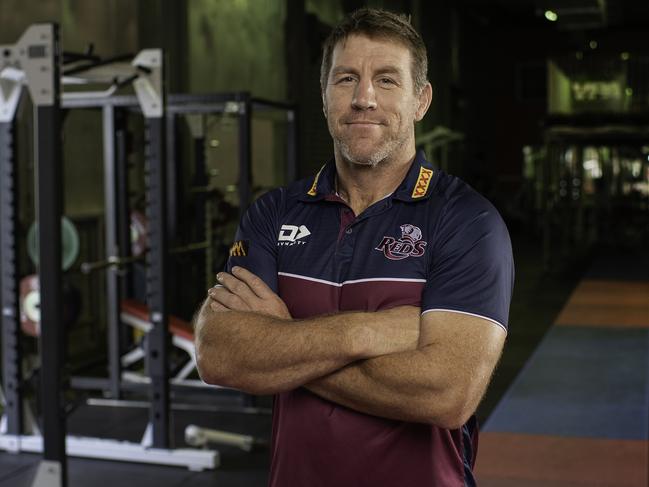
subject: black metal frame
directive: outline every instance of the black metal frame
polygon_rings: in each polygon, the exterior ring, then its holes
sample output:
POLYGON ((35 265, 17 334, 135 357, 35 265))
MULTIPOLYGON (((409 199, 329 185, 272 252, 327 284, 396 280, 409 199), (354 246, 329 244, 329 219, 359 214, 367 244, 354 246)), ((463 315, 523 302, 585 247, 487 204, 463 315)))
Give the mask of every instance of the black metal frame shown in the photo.
POLYGON ((41 331, 40 337, 41 373, 41 400, 48 406, 42 408, 43 460, 59 463, 59 476, 61 485, 67 485, 66 436, 63 364, 65 363, 65 329, 63 325, 61 256, 62 256, 61 234, 62 200, 63 190, 60 98, 60 72, 59 29, 57 24, 51 24, 51 37, 49 54, 52 58, 51 87, 53 94, 53 104, 35 106, 35 140, 37 167, 39 242, 39 263, 38 270, 40 291, 41 331))
POLYGON ((169 391, 169 364, 170 334, 168 328, 167 283, 167 263, 166 198, 166 175, 164 160, 164 117, 146 119, 146 152, 145 156, 146 190, 149 248, 147 255, 147 297, 152 329, 148 334, 147 361, 147 368, 151 381, 151 398, 150 421, 152 428, 152 445, 157 448, 168 448, 170 443, 169 391))
MULTIPOLYGON (((107 98, 77 98, 60 101, 58 35, 58 27, 54 26, 56 49, 53 49, 55 103, 51 106, 38 106, 35 110, 35 125, 38 168, 38 194, 42 330, 41 340, 48 345, 41 347, 43 369, 40 399, 49 405, 43 409, 44 459, 60 462, 61 486, 66 485, 64 381, 63 376, 65 330, 62 319, 61 220, 62 212, 61 109, 86 108, 102 108, 104 146, 107 255, 127 257, 129 252, 128 223, 124 224, 128 211, 126 192, 127 165, 122 114, 126 111, 141 111, 135 96, 119 96, 107 98)), ((168 355, 170 340, 167 324, 168 253, 169 229, 176 228, 177 216, 168 210, 176 207, 176 194, 166 188, 176 188, 175 162, 173 157, 175 116, 179 114, 224 112, 228 103, 238 103, 239 126, 240 212, 244 212, 251 200, 251 120, 253 109, 287 110, 287 179, 294 180, 296 173, 296 111, 294 106, 251 98, 247 92, 215 95, 170 95, 164 116, 146 118, 146 193, 150 248, 147 257, 147 294, 153 328, 148 336, 147 365, 150 378, 152 447, 166 448, 170 445, 169 380, 168 355)), ((2 178, 2 199, 0 203, 2 292, 3 327, 3 373, 7 399, 9 432, 19 434, 22 426, 22 407, 19 336, 19 312, 16 263, 17 237, 15 232, 17 191, 11 124, 0 124, 0 174, 2 178)), ((125 388, 121 381, 119 318, 120 301, 126 284, 113 267, 107 273, 109 379, 72 378, 70 383, 92 388, 108 388, 111 396, 117 398, 125 388)))
MULTIPOLYGON (((542 186, 541 229, 543 248, 543 270, 550 272, 564 269, 568 262, 586 258, 593 242, 584 237, 585 225, 585 208, 583 204, 583 171, 582 150, 587 145, 624 146, 642 146, 649 137, 649 113, 601 113, 596 114, 556 115, 548 117, 545 123, 544 143, 548 153, 543 166, 542 186), (578 147, 576 165, 577 174, 570 173, 566 180, 568 196, 564 198, 557 198, 557 189, 553 186, 561 179, 558 173, 559 149, 570 145, 578 147), (575 201, 570 197, 573 190, 579 195, 575 201), (569 225, 565 223, 565 217, 559 215, 567 215, 571 220, 569 225), (560 218, 564 221, 559 224, 554 222, 560 218)), ((594 212, 602 209, 595 205, 594 212)))
MULTIPOLYGON (((107 255, 120 255, 123 250, 119 245, 119 234, 118 223, 119 211, 117 205, 119 201, 117 192, 118 188, 118 171, 116 162, 116 122, 115 111, 105 106, 102 110, 103 132, 104 167, 105 223, 105 247, 107 255)), ((119 351, 120 346, 119 323, 119 308, 107 306, 108 350, 119 351)), ((122 297, 118 269, 110 266, 106 271, 106 296, 109 303, 120 302, 122 297)), ((121 364, 118 353, 108 355, 108 365, 109 377, 116 378, 121 377, 121 364)), ((110 397, 119 398, 121 394, 118 380, 111 380, 110 387, 110 397)))
POLYGON ((19 194, 18 171, 14 149, 14 121, 0 123, 0 229, 0 288, 2 316, 2 336, 3 378, 5 402, 5 412, 7 419, 7 433, 11 435, 19 435, 23 433, 21 382, 21 371, 22 353, 20 341, 20 318, 18 280, 18 236, 17 231, 19 194))
MULTIPOLYGON (((65 441, 64 375, 61 366, 64 362, 65 352, 62 300, 61 264, 62 170, 60 130, 60 63, 59 26, 53 22, 29 27, 17 44, 5 49, 4 54, 19 61, 26 76, 34 110, 34 150, 38 181, 39 257, 38 273, 41 296, 40 304, 41 318, 40 354, 42 367, 39 387, 41 398, 47 398, 47 407, 42 408, 43 456, 36 482, 43 477, 55 480, 61 486, 67 485, 67 467, 65 441)), ((17 239, 17 215, 18 193, 17 169, 14 156, 13 112, 10 121, 3 123, 0 132, 0 173, 3 186, 0 216, 2 227, 0 248, 2 271, 3 378, 7 391, 7 412, 8 434, 19 435, 23 433, 23 406, 19 317, 17 239)))
POLYGON ((56 105, 49 107, 37 107, 38 185, 39 259, 40 310, 41 314, 40 354, 41 358, 41 400, 48 406, 42 408, 43 454, 44 459, 56 461, 61 464, 62 485, 66 485, 65 420, 64 384, 62 366, 65 362, 65 329, 63 325, 61 257, 62 175, 60 131, 60 111, 56 105))

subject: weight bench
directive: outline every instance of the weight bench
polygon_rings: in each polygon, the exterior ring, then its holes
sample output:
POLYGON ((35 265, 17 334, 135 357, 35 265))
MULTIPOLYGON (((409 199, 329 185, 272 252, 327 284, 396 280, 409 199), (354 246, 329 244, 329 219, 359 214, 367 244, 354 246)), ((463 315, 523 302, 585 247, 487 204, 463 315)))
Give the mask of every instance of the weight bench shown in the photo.
MULTIPOLYGON (((202 381, 186 379, 196 368, 196 360, 193 328, 191 324, 173 315, 169 315, 168 320, 169 330, 172 336, 172 344, 185 352, 189 356, 180 369, 171 379, 171 383, 183 383, 187 385, 207 386, 202 381)), ((146 305, 134 300, 127 299, 121 302, 121 321, 146 334, 151 330, 153 326, 149 320, 149 310, 146 305)), ((121 357, 122 366, 127 367, 144 358, 145 354, 143 347, 139 346, 121 357)), ((125 379, 142 382, 142 377, 136 378, 137 374, 125 372, 125 379)))
MULTIPOLYGON (((189 385, 199 385, 205 387, 221 388, 217 386, 210 386, 199 380, 188 380, 187 378, 196 367, 196 363, 193 328, 189 323, 177 317, 170 315, 168 319, 169 330, 172 335, 172 343, 187 353, 188 357, 187 361, 170 381, 171 383, 189 385)), ((256 446, 266 446, 267 442, 249 435, 245 435, 201 427, 191 424, 185 428, 185 441, 192 446, 205 448, 209 443, 218 443, 234 446, 249 452, 256 446)), ((149 310, 147 306, 137 301, 131 300, 123 300, 121 304, 121 321, 139 330, 145 334, 149 332, 153 326, 149 320, 149 310)), ((144 358, 145 354, 141 345, 121 357, 123 367, 127 367, 144 358)), ((124 372, 123 377, 127 380, 142 382, 148 382, 149 378, 130 372, 124 372)))
MULTIPOLYGON (((185 434, 187 445, 195 445, 200 448, 152 448, 152 429, 150 423, 146 428, 140 443, 111 439, 66 435, 65 446, 68 455, 82 457, 157 464, 169 466, 185 466, 194 471, 217 468, 220 463, 220 455, 218 451, 207 448, 209 442, 227 444, 249 451, 260 440, 247 436, 234 433, 217 431, 193 425, 187 426, 185 434)), ((12 452, 24 452, 42 453, 44 440, 30 406, 25 400, 23 407, 25 435, 8 434, 8 419, 5 413, 0 416, 0 449, 12 452)), ((191 325, 176 317, 169 317, 169 328, 173 338, 173 344, 184 351, 188 356, 181 369, 170 382, 176 381, 184 383, 192 382, 211 388, 200 380, 188 381, 186 379, 195 367, 195 352, 193 342, 193 333, 191 325)), ((149 312, 146 306, 131 300, 122 303, 121 317, 124 322, 146 334, 153 327, 148 320, 149 312)), ((21 327, 28 336, 40 337, 40 329, 38 325, 39 296, 38 291, 30 288, 31 298, 25 303, 21 301, 21 312, 30 314, 22 320, 21 327)), ((122 357, 122 364, 132 364, 145 356, 141 346, 122 357)), ((150 379, 139 374, 131 373, 133 377, 127 378, 142 383, 149 383, 150 379)), ((0 406, 4 403, 4 396, 0 385, 0 406)))

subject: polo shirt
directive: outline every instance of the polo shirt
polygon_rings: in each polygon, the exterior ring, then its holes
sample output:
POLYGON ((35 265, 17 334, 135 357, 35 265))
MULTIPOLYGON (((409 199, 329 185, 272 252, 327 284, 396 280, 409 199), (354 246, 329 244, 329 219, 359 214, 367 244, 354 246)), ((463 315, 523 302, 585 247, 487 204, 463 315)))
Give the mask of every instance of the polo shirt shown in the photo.
MULTIPOLYGON (((356 215, 334 191, 335 163, 327 163, 315 176, 269 192, 252 204, 242 219, 230 252, 227 270, 239 264, 262 278, 284 301, 294 319, 348 311, 377 311, 404 305, 420 306, 422 314, 436 309, 484 317, 484 325, 506 328, 515 272, 507 227, 494 207, 464 182, 437 169, 419 151, 402 183, 395 192, 356 215)), ((439 487, 476 485, 473 474, 478 434, 475 416, 455 431, 433 425, 392 420, 365 414, 328 401, 301 387, 275 396, 272 427, 270 486, 439 487)))

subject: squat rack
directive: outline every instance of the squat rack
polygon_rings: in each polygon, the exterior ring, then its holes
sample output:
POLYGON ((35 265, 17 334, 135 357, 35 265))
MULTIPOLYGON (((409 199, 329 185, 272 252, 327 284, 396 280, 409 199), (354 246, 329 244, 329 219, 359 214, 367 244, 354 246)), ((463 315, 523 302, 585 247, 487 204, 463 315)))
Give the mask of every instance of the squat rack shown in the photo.
POLYGON ((85 456, 188 466, 195 469, 214 468, 219 457, 215 451, 170 450, 168 367, 169 334, 167 329, 166 276, 167 251, 166 246, 164 143, 165 130, 164 117, 165 98, 163 86, 164 74, 161 50, 143 50, 131 63, 138 72, 131 79, 144 117, 147 149, 145 153, 147 215, 149 219, 151 244, 147 257, 147 295, 153 327, 149 334, 148 367, 151 377, 150 444, 134 445, 91 438, 66 437, 64 393, 66 386, 62 371, 65 355, 65 331, 63 325, 62 298, 61 241, 62 192, 60 55, 58 25, 50 23, 30 26, 16 45, 0 46, 0 73, 5 84, 10 83, 9 95, 6 100, 3 93, 0 108, 2 114, 0 168, 2 178, 0 267, 2 271, 2 318, 5 397, 6 405, 0 447, 11 452, 27 451, 44 452, 33 485, 67 486, 66 446, 70 454, 85 456), (39 275, 41 298, 41 334, 40 339, 41 371, 40 397, 43 402, 43 434, 31 435, 24 431, 19 317, 20 313, 17 289, 17 172, 13 149, 14 118, 23 84, 27 84, 34 107, 34 124, 35 158, 37 169, 39 237, 39 275))
MULTIPOLYGON (((159 49, 144 51, 132 62, 141 72, 133 78, 136 96, 61 96, 59 70, 60 56, 56 23, 31 26, 15 46, 0 46, 0 71, 3 79, 15 77, 10 95, 0 97, 0 258, 2 309, 3 380, 6 390, 4 425, 0 425, 0 447, 9 451, 44 451, 34 486, 50 482, 64 486, 67 480, 64 390, 65 380, 61 372, 65 355, 61 305, 60 224, 62 211, 61 150, 61 109, 97 107, 102 110, 104 149, 104 173, 106 216, 106 255, 108 260, 126 258, 128 232, 118 230, 124 214, 126 158, 121 110, 141 111, 145 118, 146 142, 146 193, 150 246, 147 256, 147 296, 153 325, 147 352, 148 369, 151 376, 148 442, 130 449, 121 441, 119 453, 112 440, 67 437, 68 454, 188 466, 193 469, 213 468, 218 462, 218 451, 170 450, 169 377, 167 354, 169 347, 167 296, 169 287, 166 237, 175 233, 177 222, 175 192, 166 190, 175 187, 175 119, 179 114, 232 112, 239 114, 239 184, 240 212, 244 212, 250 200, 251 160, 251 116, 253 110, 285 110, 287 115, 287 181, 294 180, 296 173, 296 111, 292 105, 252 98, 248 93, 201 95, 164 95, 162 53, 159 49), (43 436, 25 434, 23 412, 17 262, 18 237, 16 233, 18 192, 14 137, 14 119, 23 84, 27 84, 35 107, 35 133, 38 182, 42 332, 41 361, 43 368, 41 391, 42 400, 52 407, 43 408, 43 436), (137 458, 145 447, 147 459, 137 458), (93 449, 105 453, 92 454, 93 449)), ((109 266, 107 274, 109 379, 97 379, 101 387, 117 399, 122 392, 119 331, 120 281, 115 266, 109 266)), ((72 386, 83 386, 83 377, 77 385, 73 377, 72 386)))
MULTIPOLYGON (((124 112, 139 112, 140 108, 135 96, 114 96, 109 98, 77 97, 63 101, 62 108, 101 108, 103 124, 105 182, 106 254, 104 264, 107 269, 108 326, 109 332, 108 346, 109 366, 108 378, 90 377, 71 377, 71 384, 74 388, 107 391, 111 398, 119 398, 123 390, 140 390, 140 385, 123 383, 119 334, 120 322, 120 302, 124 292, 120 288, 118 269, 119 264, 129 262, 129 246, 123 238, 128 238, 128 209, 123 205, 126 200, 126 154, 123 141, 124 136, 120 127, 124 112)), ((165 231, 156 236, 170 242, 179 230, 177 178, 176 168, 177 126, 178 118, 183 115, 232 113, 238 116, 238 165, 239 171, 238 186, 240 218, 251 200, 251 168, 252 164, 251 131, 251 121, 254 111, 280 110, 286 112, 287 131, 286 138, 286 180, 290 181, 296 178, 297 153, 296 148, 296 111, 294 105, 251 97, 248 92, 236 92, 202 95, 178 94, 168 94, 165 112, 165 183, 164 196, 159 197, 165 201, 165 231)), ((174 279, 170 278, 171 269, 167 269, 168 287, 173 285, 174 279)), ((181 385, 173 385, 179 390, 184 390, 181 385)), ((149 231, 149 241, 155 239, 149 231)))
MULTIPOLYGON (((10 83, 10 94, 2 109, 2 136, 5 147, 13 147, 13 121, 23 82, 26 81, 34 107, 34 145, 38 176, 38 211, 41 222, 39 234, 39 249, 42 326, 41 341, 49 346, 41 346, 42 379, 40 387, 42 395, 50 399, 50 407, 43 409, 43 460, 39 466, 36 482, 47 477, 65 486, 67 479, 67 471, 65 459, 65 420, 63 404, 63 384, 60 364, 64 356, 64 344, 62 331, 61 240, 60 220, 62 216, 60 122, 59 30, 57 23, 31 25, 16 44, 1 46, 3 80, 10 83)), ((2 288, 3 354, 6 366, 2 368, 6 390, 7 432, 14 437, 8 441, 7 449, 18 452, 21 448, 22 419, 21 376, 21 352, 19 344, 19 308, 16 278, 17 237, 15 233, 17 214, 13 191, 17 180, 15 162, 11 151, 2 151, 0 158, 3 189, 0 213, 3 225, 1 250, 2 288)))

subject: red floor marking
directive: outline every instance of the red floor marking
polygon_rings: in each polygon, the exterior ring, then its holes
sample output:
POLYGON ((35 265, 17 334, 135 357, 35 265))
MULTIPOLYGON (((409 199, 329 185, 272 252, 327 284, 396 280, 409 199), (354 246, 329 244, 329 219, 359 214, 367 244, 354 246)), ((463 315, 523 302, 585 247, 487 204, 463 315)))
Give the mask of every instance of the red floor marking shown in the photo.
POLYGON ((647 487, 649 483, 649 442, 636 440, 618 440, 587 438, 571 438, 537 435, 487 432, 480 435, 476 471, 478 486, 484 487, 647 487))
POLYGON ((631 327, 649 327, 649 282, 640 281, 583 280, 577 287, 555 321, 555 325, 584 326, 631 327))

